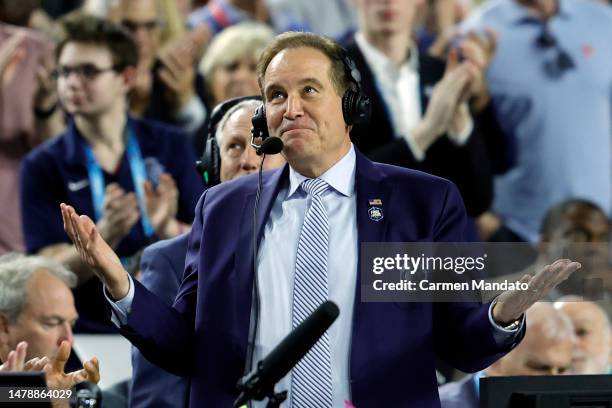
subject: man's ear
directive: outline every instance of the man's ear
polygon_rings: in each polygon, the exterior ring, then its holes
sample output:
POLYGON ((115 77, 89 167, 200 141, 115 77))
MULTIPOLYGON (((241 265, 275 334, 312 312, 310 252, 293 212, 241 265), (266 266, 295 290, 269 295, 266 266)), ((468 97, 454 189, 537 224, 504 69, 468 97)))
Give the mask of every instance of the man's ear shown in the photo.
POLYGON ((0 313, 0 336, 1 336, 6 333, 7 334, 8 334, 9 328, 9 320, 7 315, 3 313, 0 313))
POLYGON ((134 85, 136 78, 137 72, 136 67, 131 66, 127 66, 121 73, 125 87, 126 87, 126 92, 130 90, 134 85))
POLYGON ((0 360, 4 361, 10 349, 9 321, 8 317, 5 313, 0 313, 0 360))

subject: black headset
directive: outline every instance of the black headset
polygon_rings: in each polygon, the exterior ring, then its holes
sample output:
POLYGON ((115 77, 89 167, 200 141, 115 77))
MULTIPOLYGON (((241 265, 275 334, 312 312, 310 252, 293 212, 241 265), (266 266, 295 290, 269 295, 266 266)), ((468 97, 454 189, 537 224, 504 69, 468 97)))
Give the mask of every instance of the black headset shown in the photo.
MULTIPOLYGON (((361 75, 355 64, 343 47, 336 58, 340 59, 344 67, 345 74, 351 84, 342 97, 342 110, 345 123, 350 126, 354 124, 367 123, 371 115, 371 102, 370 97, 363 93, 361 86, 361 75)), ((253 138, 261 138, 263 143, 269 136, 263 102, 256 110, 252 120, 252 134, 253 138)))
POLYGON ((243 97, 238 97, 227 100, 217 105, 213 110, 210 117, 209 122, 205 147, 202 156, 196 163, 197 170, 203 179, 206 186, 213 186, 220 183, 220 170, 221 164, 220 149, 216 139, 216 130, 219 123, 226 113, 235 106, 242 102, 250 100, 261 101, 261 96, 245 96, 243 97))

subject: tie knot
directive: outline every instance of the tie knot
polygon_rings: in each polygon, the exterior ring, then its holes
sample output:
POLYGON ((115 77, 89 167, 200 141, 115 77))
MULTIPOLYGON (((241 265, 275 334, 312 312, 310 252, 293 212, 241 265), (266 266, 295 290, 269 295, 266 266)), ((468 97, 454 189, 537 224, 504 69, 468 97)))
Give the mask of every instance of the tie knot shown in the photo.
POLYGON ((301 185, 303 190, 307 193, 312 196, 320 196, 329 187, 328 183, 321 179, 316 178, 314 179, 308 179, 303 181, 301 185))

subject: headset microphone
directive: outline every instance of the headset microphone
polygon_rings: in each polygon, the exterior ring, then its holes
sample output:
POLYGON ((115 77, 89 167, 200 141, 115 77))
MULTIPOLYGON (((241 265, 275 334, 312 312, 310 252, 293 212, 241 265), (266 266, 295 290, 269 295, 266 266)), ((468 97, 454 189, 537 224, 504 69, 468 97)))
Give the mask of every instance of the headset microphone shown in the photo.
POLYGON ((257 155, 267 154, 265 155, 272 154, 277 154, 281 152, 284 146, 282 141, 279 137, 271 136, 266 138, 256 150, 257 155))

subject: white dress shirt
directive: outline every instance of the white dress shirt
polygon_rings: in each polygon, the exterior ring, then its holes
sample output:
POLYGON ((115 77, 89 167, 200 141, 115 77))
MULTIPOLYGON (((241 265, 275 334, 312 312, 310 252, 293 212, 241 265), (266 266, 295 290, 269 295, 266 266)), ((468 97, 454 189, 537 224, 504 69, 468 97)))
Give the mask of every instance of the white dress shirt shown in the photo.
MULTIPOLYGON (((399 65, 369 43, 361 32, 356 32, 355 40, 373 74, 376 85, 385 103, 387 112, 395 133, 395 138, 403 138, 406 142, 416 160, 421 161, 425 158, 425 153, 418 145, 412 136, 412 131, 422 119, 422 113, 419 68, 419 59, 417 47, 411 47, 409 57, 406 61, 399 65)), ((473 124, 471 120, 459 134, 448 133, 449 138, 458 145, 464 145, 473 129, 473 124)))
MULTIPOLYGON (((341 314, 329 329, 332 363, 333 407, 342 407, 345 399, 349 400, 349 346, 351 338, 353 309, 357 271, 358 242, 356 218, 355 179, 356 154, 352 145, 350 150, 341 160, 319 177, 331 186, 322 196, 329 220, 328 282, 329 298, 338 305, 341 314)), ((290 168, 288 188, 283 188, 278 195, 266 224, 258 255, 257 265, 260 299, 260 319, 255 339, 254 362, 261 360, 292 330, 292 303, 296 256, 301 228, 311 199, 299 186, 307 178, 290 168)), ((276 390, 290 390, 290 373, 277 386, 276 390)), ((263 403, 254 407, 265 407, 263 403)))

